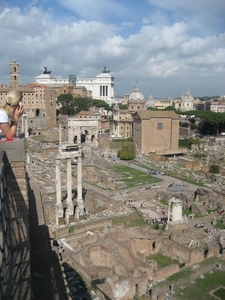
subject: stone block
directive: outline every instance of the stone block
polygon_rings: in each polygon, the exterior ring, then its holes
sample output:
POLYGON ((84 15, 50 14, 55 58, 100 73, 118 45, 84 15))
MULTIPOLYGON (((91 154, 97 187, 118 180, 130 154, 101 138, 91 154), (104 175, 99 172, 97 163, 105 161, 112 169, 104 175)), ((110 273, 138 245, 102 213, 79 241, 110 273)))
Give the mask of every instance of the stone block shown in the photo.
POLYGON ((0 142, 0 146, 1 150, 4 150, 5 152, 4 162, 24 162, 25 160, 25 140, 24 138, 21 138, 10 141, 2 141, 0 142))

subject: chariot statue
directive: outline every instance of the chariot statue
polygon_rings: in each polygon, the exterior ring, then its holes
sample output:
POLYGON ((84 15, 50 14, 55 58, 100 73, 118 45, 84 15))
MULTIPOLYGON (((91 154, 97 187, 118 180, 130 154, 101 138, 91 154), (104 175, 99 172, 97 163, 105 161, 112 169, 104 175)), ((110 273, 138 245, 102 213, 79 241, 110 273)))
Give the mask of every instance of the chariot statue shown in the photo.
POLYGON ((45 69, 43 73, 44 74, 52 74, 50 73, 52 72, 47 70, 47 66, 44 66, 44 70, 45 69))

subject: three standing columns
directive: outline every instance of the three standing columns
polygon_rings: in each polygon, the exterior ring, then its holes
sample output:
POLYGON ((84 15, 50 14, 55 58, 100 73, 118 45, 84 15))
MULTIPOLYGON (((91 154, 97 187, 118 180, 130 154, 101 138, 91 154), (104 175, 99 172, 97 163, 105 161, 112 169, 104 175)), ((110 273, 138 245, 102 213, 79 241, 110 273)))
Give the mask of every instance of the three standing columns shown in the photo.
POLYGON ((63 153, 63 156, 58 155, 56 159, 56 200, 55 211, 56 225, 59 226, 59 218, 64 217, 66 224, 69 224, 69 217, 74 214, 74 206, 72 196, 72 177, 71 158, 77 157, 77 201, 78 205, 76 209, 76 219, 79 220, 79 216, 84 214, 84 206, 82 194, 82 159, 81 154, 77 156, 71 155, 73 153, 63 153), (66 164, 67 194, 67 198, 65 203, 63 203, 62 194, 61 172, 60 168, 62 159, 66 159, 66 164))

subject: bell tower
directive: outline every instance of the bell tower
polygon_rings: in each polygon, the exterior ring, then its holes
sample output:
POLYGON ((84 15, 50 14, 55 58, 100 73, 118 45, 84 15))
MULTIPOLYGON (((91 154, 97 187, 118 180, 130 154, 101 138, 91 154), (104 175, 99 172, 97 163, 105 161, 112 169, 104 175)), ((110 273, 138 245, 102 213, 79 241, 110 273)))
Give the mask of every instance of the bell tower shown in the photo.
POLYGON ((18 89, 19 87, 19 64, 16 62, 15 57, 12 62, 10 64, 10 88, 14 89, 18 89))

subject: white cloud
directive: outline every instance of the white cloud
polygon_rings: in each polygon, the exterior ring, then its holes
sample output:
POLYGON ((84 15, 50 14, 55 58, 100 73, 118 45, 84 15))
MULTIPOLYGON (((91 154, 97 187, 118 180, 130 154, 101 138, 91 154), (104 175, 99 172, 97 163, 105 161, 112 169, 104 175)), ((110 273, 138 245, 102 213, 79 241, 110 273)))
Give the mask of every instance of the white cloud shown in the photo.
MULTIPOLYGON (((135 28, 135 23, 108 24, 102 22, 82 20, 76 20, 70 17, 55 21, 52 8, 45 11, 41 8, 33 7, 23 11, 18 8, 4 9, 0 15, 0 39, 5 42, 1 44, 0 51, 1 58, 0 65, 0 83, 9 83, 9 65, 15 53, 16 59, 20 65, 21 84, 25 84, 34 80, 43 70, 44 64, 54 74, 66 78, 70 73, 79 76, 92 77, 100 73, 105 65, 115 77, 115 84, 116 94, 121 96, 127 92, 131 92, 137 79, 141 91, 146 97, 151 94, 155 97, 169 97, 182 96, 187 85, 193 92, 193 96, 198 96, 210 94, 225 94, 224 85, 221 81, 225 66, 225 33, 208 35, 204 37, 199 37, 191 33, 191 25, 183 21, 178 21, 174 23, 163 25, 164 20, 160 22, 160 27, 151 22, 148 26, 148 19, 140 18, 145 20, 140 28, 136 27, 132 34, 125 37, 121 35, 121 26, 135 28)), ((173 9, 178 2, 171 0, 173 9)), ((85 0, 83 10, 89 2, 85 0)), ((96 3, 101 5, 101 0, 96 3)))
POLYGON ((57 0, 60 4, 66 7, 70 10, 78 14, 82 19, 103 21, 104 19, 106 22, 110 15, 115 13, 115 12, 120 16, 125 15, 127 12, 127 8, 120 1, 102 0, 82 0, 82 4, 80 0, 57 0))
POLYGON ((216 30, 218 34, 219 33, 223 32, 225 27, 224 19, 225 9, 224 0, 206 0, 202 1, 190 0, 189 1, 183 0, 173 0, 165 1, 151 0, 147 0, 149 4, 153 5, 160 10, 160 14, 165 15, 169 15, 178 21, 182 21, 190 25, 191 29, 201 35, 206 36, 210 33, 211 35, 216 30))

